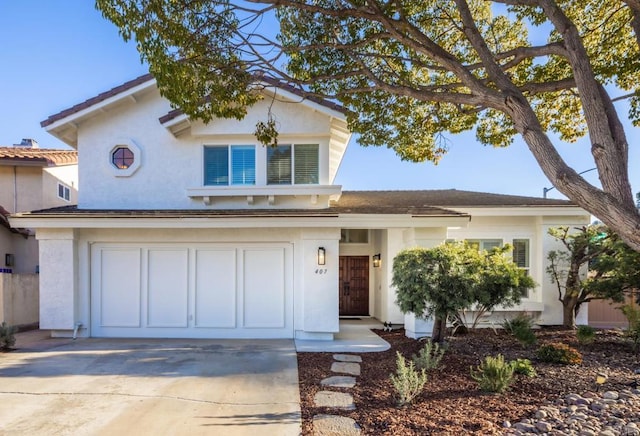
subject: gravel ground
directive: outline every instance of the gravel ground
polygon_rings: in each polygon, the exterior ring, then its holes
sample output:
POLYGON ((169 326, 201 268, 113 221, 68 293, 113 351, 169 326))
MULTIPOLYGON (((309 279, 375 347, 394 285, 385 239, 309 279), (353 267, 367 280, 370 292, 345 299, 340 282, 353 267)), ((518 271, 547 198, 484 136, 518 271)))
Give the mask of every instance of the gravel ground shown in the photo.
MULTIPOLYGON (((395 371, 396 350, 409 358, 423 346, 422 342, 406 338, 402 329, 389 332, 376 331, 393 346, 387 352, 362 354, 362 373, 355 387, 348 390, 354 394, 356 410, 339 413, 352 418, 362 427, 362 433, 367 435, 482 434, 510 434, 542 433, 540 419, 551 426, 551 434, 588 434, 592 425, 595 435, 607 430, 614 434, 634 434, 633 427, 625 428, 631 422, 640 422, 631 417, 619 430, 608 422, 592 423, 607 413, 616 419, 615 407, 600 396, 605 392, 616 392, 625 414, 636 417, 639 412, 639 405, 633 390, 640 377, 633 372, 640 367, 638 357, 620 331, 599 331, 594 342, 588 345, 579 344, 573 331, 549 328, 536 331, 538 345, 550 342, 563 342, 579 350, 583 355, 583 364, 566 366, 538 362, 535 358, 536 347, 524 347, 508 334, 487 329, 450 338, 448 348, 440 368, 429 372, 429 378, 424 390, 414 403, 404 408, 397 408, 389 375, 395 371), (476 367, 485 356, 502 353, 507 360, 526 358, 531 359, 538 374, 534 379, 519 375, 506 393, 497 395, 482 392, 470 375, 470 368, 476 367), (570 421, 565 412, 584 413, 586 406, 591 424, 570 421), (595 381, 597 373, 604 373, 609 377, 602 387, 596 386, 595 381), (568 394, 577 394, 582 400, 577 403, 567 399, 568 394), (598 407, 600 403, 608 405, 597 412, 598 407), (576 425, 583 425, 578 431, 576 425)), ((332 358, 330 353, 299 353, 298 358, 304 435, 312 435, 312 415, 335 412, 329 409, 314 407, 313 397, 320 388, 320 380, 331 375, 330 370, 332 358)))

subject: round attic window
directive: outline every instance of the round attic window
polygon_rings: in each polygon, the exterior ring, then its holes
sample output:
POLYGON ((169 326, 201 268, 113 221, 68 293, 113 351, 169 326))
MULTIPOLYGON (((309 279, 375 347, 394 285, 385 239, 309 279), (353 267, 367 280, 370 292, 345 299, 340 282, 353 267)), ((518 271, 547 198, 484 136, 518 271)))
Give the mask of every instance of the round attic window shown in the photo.
POLYGON ((128 169, 133 165, 134 161, 134 154, 128 147, 120 146, 115 149, 112 153, 112 162, 117 168, 122 169, 128 169))

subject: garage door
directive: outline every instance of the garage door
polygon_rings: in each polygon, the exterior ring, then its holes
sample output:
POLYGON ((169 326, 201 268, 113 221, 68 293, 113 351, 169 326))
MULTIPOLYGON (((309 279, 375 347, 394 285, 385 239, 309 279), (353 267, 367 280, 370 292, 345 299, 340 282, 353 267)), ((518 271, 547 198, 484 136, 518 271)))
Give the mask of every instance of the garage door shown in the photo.
POLYGON ((178 244, 162 245, 94 244, 91 250, 91 335, 97 337, 231 338, 293 338, 293 289, 292 248, 290 244, 260 244, 243 246, 178 244))

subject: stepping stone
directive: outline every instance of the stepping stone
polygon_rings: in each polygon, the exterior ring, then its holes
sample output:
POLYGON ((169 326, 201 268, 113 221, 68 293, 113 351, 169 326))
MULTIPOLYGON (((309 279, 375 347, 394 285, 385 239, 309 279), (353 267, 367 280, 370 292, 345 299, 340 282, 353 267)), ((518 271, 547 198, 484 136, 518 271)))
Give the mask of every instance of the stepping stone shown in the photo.
POLYGON ((337 373, 344 373, 356 376, 360 376, 360 366, 358 363, 344 362, 333 362, 331 367, 331 371, 337 373))
POLYGON ((313 436, 355 436, 361 434, 360 426, 352 419, 347 417, 332 415, 315 415, 313 418, 313 436))
POLYGON ((349 376, 331 376, 333 377, 326 378, 321 381, 321 385, 326 386, 342 388, 353 388, 356 383, 355 377, 349 376))
POLYGON ((353 397, 351 394, 339 392, 329 391, 321 391, 316 393, 314 397, 314 403, 316 407, 327 407, 340 409, 345 410, 354 410, 356 407, 354 403, 353 397))
POLYGON ((336 354, 333 355, 334 360, 344 362, 353 362, 360 363, 362 362, 362 358, 360 356, 356 355, 336 354))

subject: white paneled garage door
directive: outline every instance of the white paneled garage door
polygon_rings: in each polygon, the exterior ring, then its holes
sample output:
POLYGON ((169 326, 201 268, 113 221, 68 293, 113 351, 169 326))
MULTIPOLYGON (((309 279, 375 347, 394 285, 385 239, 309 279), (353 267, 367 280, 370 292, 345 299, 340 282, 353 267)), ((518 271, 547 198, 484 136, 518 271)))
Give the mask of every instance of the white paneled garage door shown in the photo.
POLYGON ((122 244, 93 244, 91 251, 91 335, 97 337, 238 338, 293 338, 293 287, 292 248, 291 244, 262 244, 239 246, 223 244, 207 245, 181 244, 148 244, 144 245, 122 244))

